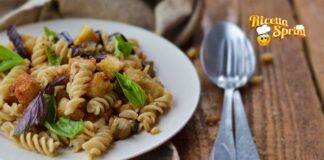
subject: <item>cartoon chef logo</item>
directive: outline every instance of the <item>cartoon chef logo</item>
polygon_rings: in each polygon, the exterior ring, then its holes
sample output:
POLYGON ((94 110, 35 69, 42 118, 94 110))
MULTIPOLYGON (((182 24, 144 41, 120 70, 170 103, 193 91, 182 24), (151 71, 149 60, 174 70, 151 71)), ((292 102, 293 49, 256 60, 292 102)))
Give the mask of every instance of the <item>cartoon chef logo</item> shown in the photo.
POLYGON ((287 37, 291 36, 295 37, 299 37, 303 38, 306 37, 306 28, 303 24, 299 24, 292 26, 288 25, 288 20, 283 18, 277 17, 268 17, 257 15, 251 15, 249 18, 249 22, 251 27, 257 31, 257 41, 260 46, 265 46, 269 45, 270 41, 273 39, 277 39, 282 40, 287 37))
POLYGON ((269 34, 270 30, 271 32, 271 27, 267 25, 264 25, 257 27, 256 30, 258 34, 257 38, 257 42, 262 46, 265 46, 269 44, 271 39, 270 35, 269 34))

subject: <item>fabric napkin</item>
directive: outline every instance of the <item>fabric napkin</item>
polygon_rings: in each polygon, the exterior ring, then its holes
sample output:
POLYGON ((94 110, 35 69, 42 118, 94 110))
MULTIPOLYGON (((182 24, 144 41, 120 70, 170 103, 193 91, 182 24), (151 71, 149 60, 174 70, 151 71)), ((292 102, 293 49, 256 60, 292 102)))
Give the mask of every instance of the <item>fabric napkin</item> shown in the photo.
POLYGON ((14 24, 19 25, 52 19, 72 17, 85 17, 117 21, 135 25, 154 31, 158 34, 167 38, 178 45, 183 45, 192 35, 199 23, 202 13, 202 0, 2 0, 0 3, 0 14, 9 10, 10 11, 0 18, 0 30, 4 30, 10 25, 14 24), (10 9, 22 3, 24 4, 13 10, 10 9))

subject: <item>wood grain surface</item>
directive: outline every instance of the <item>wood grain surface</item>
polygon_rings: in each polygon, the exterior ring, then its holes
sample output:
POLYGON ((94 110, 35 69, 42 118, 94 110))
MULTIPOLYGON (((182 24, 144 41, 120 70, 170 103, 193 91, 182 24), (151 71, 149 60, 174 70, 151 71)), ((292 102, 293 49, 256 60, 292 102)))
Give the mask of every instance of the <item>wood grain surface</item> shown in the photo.
MULTIPOLYGON (((248 35, 251 39, 255 48, 258 57, 266 52, 271 53, 274 57, 273 63, 265 65, 259 62, 256 74, 263 76, 263 81, 258 85, 248 85, 241 90, 245 107, 251 128, 262 159, 269 160, 283 160, 287 159, 306 160, 320 160, 324 158, 324 135, 323 114, 320 101, 319 90, 315 87, 323 85, 323 78, 318 75, 323 74, 323 54, 319 47, 324 41, 317 42, 311 45, 313 40, 318 41, 323 39, 323 35, 315 35, 317 30, 324 27, 320 16, 316 16, 312 8, 319 2, 296 0, 292 1, 284 0, 273 0, 269 1, 263 0, 205 0, 205 13, 202 22, 203 30, 197 31, 196 35, 189 46, 193 45, 199 49, 203 33, 208 31, 213 24, 221 20, 228 20, 237 23, 248 35), (256 34, 255 30, 250 28, 248 19, 251 14, 262 15, 268 17, 280 17, 288 20, 290 26, 297 24, 304 23, 308 34, 305 44, 302 38, 288 38, 283 40, 273 39, 270 45, 266 47, 259 47, 255 42, 256 34), (316 18, 319 22, 315 22, 307 16, 316 18), (306 6, 307 11, 301 11, 304 5, 306 6), (309 24, 318 24, 310 28, 309 24), (299 18, 300 14, 304 15, 299 18)), ((217 131, 218 125, 208 125, 206 122, 210 116, 215 115, 219 116, 221 110, 223 95, 223 91, 219 89, 209 81, 203 72, 199 59, 195 59, 194 63, 200 76, 202 88, 201 99, 197 110, 193 117, 184 129, 176 136, 172 140, 178 150, 181 159, 190 160, 195 160, 200 159, 207 160, 217 131)), ((323 7, 317 10, 323 10, 323 7)))
POLYGON ((305 44, 305 50, 307 53, 307 57, 309 61, 310 66, 314 74, 314 77, 322 103, 323 103, 324 99, 324 48, 323 50, 324 44, 324 17, 323 19, 324 11, 324 0, 315 0, 311 1, 305 0, 293 0, 291 3, 293 7, 293 11, 295 12, 296 16, 300 23, 305 25, 307 33, 305 44))

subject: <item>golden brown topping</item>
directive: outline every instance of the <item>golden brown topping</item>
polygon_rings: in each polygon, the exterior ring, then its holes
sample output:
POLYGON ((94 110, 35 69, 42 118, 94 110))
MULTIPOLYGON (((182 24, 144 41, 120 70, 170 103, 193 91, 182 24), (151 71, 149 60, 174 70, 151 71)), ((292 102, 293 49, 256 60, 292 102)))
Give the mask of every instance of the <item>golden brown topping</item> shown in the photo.
POLYGON ((107 55, 107 57, 99 63, 97 64, 97 68, 99 71, 103 71, 106 75, 108 78, 109 79, 115 78, 114 77, 116 72, 118 72, 123 67, 123 63, 117 58, 113 56, 107 55))
POLYGON ((92 41, 97 42, 99 41, 99 37, 97 37, 97 36, 91 27, 87 25, 84 25, 79 34, 75 39, 74 42, 75 45, 78 45, 84 42, 88 41, 92 41))
POLYGON ((23 104, 27 104, 36 96, 40 89, 39 83, 30 76, 29 74, 25 73, 24 73, 17 78, 11 87, 11 92, 12 90, 19 103, 23 104))
POLYGON ((93 98, 96 97, 102 97, 108 93, 108 92, 112 87, 112 86, 104 72, 98 72, 94 74, 93 78, 90 82, 89 85, 89 89, 87 93, 88 96, 93 98))

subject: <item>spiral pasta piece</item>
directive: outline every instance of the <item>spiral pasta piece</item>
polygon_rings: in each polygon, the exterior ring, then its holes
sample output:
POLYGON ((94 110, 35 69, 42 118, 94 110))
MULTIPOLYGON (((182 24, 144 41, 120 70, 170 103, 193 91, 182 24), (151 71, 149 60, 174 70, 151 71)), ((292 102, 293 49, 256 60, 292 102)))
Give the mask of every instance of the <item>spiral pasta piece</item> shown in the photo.
POLYGON ((135 120, 138 118, 138 113, 135 111, 130 109, 126 109, 128 110, 125 110, 119 113, 119 117, 130 119, 135 120))
POLYGON ((63 63, 67 62, 68 55, 69 55, 71 51, 68 47, 68 45, 64 39, 61 39, 57 41, 53 46, 53 47, 55 54, 60 55, 58 56, 62 57, 62 61, 63 63))
POLYGON ((32 74, 33 77, 40 83, 42 87, 44 87, 51 82, 56 78, 67 73, 68 71, 68 65, 63 65, 59 66, 49 66, 41 67, 34 72, 32 74))
POLYGON ((40 65, 44 63, 45 62, 47 58, 46 51, 46 47, 50 45, 50 44, 49 40, 45 37, 43 36, 41 36, 36 39, 35 46, 33 48, 33 54, 31 56, 31 65, 34 66, 40 65))
POLYGON ((13 136, 15 127, 16 125, 12 122, 7 121, 5 122, 2 124, 1 123, 0 129, 5 135, 7 137, 12 140, 13 140, 13 136))
POLYGON ((36 38, 35 36, 27 35, 23 35, 25 34, 21 35, 21 37, 23 42, 24 48, 27 52, 27 53, 31 55, 33 51, 34 45, 35 47, 36 38))
POLYGON ((137 126, 136 122, 133 120, 128 119, 115 116, 114 116, 110 118, 109 122, 109 126, 112 134, 113 134, 114 138, 119 139, 124 139, 128 137, 133 133, 136 132, 137 126))
POLYGON ((110 131, 108 126, 104 126, 99 129, 97 134, 82 145, 82 147, 88 154, 90 158, 91 159, 102 154, 106 151, 113 141, 113 137, 111 131, 110 131))
POLYGON ((29 63, 30 64, 29 60, 25 59, 23 63, 16 66, 11 69, 10 71, 1 82, 0 86, 1 98, 6 99, 9 97, 10 92, 10 88, 11 86, 14 82, 21 74, 26 73, 29 67, 29 63))
POLYGON ((169 92, 165 91, 164 92, 163 96, 156 99, 151 103, 141 108, 140 113, 140 114, 137 119, 140 123, 139 128, 141 130, 143 129, 149 132, 155 123, 158 116, 158 114, 163 114, 165 110, 171 106, 172 104, 172 96, 169 92))
POLYGON ((119 115, 119 117, 135 120, 137 119, 138 115, 138 113, 139 109, 134 109, 132 105, 129 103, 122 105, 115 105, 115 109, 116 111, 119 115))
POLYGON ((38 134, 41 136, 43 136, 47 138, 52 138, 55 140, 53 141, 58 141, 60 142, 60 146, 65 146, 69 145, 70 141, 69 138, 58 135, 50 131, 43 131, 38 134))
POLYGON ((88 113, 92 113, 96 115, 103 114, 106 110, 110 109, 110 105, 112 105, 105 99, 100 97, 96 97, 94 98, 93 98, 88 102, 87 107, 87 111, 88 113))
POLYGON ((82 144, 83 144, 88 140, 94 136, 95 136, 97 129, 98 129, 96 125, 93 123, 89 121, 85 121, 84 123, 85 127, 82 133, 77 136, 76 137, 76 138, 71 140, 70 142, 70 146, 72 146, 74 152, 77 152, 81 150, 82 148, 82 144))
POLYGON ((54 138, 49 138, 45 136, 42 136, 36 133, 28 132, 26 133, 21 134, 17 137, 15 137, 15 142, 21 146, 23 148, 29 150, 46 155, 50 156, 54 156, 56 152, 60 145, 60 142, 53 139, 54 138))
POLYGON ((66 115, 72 114, 85 100, 85 99, 81 97, 87 92, 88 83, 91 81, 92 75, 94 71, 96 68, 95 63, 95 59, 94 61, 90 60, 82 60, 80 61, 76 61, 71 64, 70 77, 70 81, 67 85, 67 91, 69 95, 70 99, 71 100, 67 103, 67 107, 64 113, 66 115))
POLYGON ((13 121, 17 119, 17 118, 22 116, 22 114, 23 106, 21 104, 13 103, 11 106, 6 103, 5 103, 0 110, 0 120, 5 121, 13 121))

